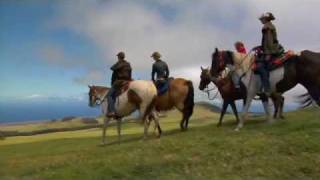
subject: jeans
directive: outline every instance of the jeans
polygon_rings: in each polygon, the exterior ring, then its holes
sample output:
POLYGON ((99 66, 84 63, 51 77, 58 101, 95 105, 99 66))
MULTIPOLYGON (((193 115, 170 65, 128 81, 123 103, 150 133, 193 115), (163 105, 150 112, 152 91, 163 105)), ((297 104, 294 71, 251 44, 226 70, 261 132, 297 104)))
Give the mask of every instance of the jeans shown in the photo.
POLYGON ((256 61, 257 68, 256 66, 256 71, 260 76, 262 82, 262 86, 264 90, 264 92, 269 92, 271 91, 269 79, 268 62, 262 61, 258 61, 257 63, 256 61))
POLYGON ((235 88, 240 88, 240 79, 239 75, 235 72, 235 68, 234 65, 228 64, 227 66, 231 72, 231 78, 233 82, 235 88))
POLYGON ((116 89, 113 87, 111 87, 107 94, 108 108, 108 113, 115 113, 115 101, 116 89))

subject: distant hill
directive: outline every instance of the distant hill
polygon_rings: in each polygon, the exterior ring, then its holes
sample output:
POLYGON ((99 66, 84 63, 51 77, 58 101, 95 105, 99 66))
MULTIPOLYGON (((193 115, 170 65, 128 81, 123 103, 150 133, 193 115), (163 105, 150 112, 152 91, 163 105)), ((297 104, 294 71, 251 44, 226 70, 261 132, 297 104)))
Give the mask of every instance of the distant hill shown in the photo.
POLYGON ((202 102, 197 102, 195 103, 196 105, 204 108, 209 110, 213 112, 219 113, 221 112, 221 108, 220 107, 213 104, 207 102, 201 101, 202 102))

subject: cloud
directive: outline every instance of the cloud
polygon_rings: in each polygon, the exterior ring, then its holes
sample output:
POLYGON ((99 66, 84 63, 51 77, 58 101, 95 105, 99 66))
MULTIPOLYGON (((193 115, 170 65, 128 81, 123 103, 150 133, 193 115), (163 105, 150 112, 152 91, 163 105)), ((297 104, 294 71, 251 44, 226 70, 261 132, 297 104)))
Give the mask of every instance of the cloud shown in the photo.
POLYGON ((73 82, 77 84, 83 85, 94 84, 100 84, 105 81, 104 74, 105 68, 105 64, 102 62, 97 63, 98 59, 87 59, 80 57, 76 56, 72 56, 65 52, 63 48, 57 45, 53 44, 45 44, 39 50, 39 54, 43 64, 45 63, 51 66, 62 68, 68 71, 78 71, 82 74, 73 78, 73 82), (104 64, 100 65, 97 64, 104 64))
POLYGON ((74 82, 82 85, 85 85, 98 84, 105 80, 104 73, 100 71, 96 70, 90 70, 92 71, 88 71, 85 75, 86 76, 78 77, 74 78, 74 82))
POLYGON ((35 102, 53 101, 60 102, 80 101, 86 101, 87 99, 87 94, 79 94, 71 96, 56 96, 41 94, 33 94, 23 97, 17 97, 12 100, 19 100, 35 102))
POLYGON ((25 99, 38 99, 43 98, 46 96, 39 94, 31 94, 33 95, 26 96, 25 99))
MULTIPOLYGON (((63 2, 57 20, 60 27, 87 38, 96 44, 103 56, 110 64, 114 62, 115 54, 119 51, 125 51, 133 67, 133 72, 143 72, 145 79, 149 79, 149 74, 151 67, 150 54, 154 51, 158 51, 163 55, 163 59, 170 65, 171 71, 175 76, 184 77, 193 80, 194 84, 198 85, 200 71, 196 70, 202 65, 206 66, 210 64, 210 55, 214 48, 233 49, 233 43, 238 40, 242 40, 246 43, 248 48, 259 45, 261 36, 261 25, 257 18, 262 12, 270 11, 274 13, 277 19, 274 23, 277 25, 280 41, 285 47, 296 50, 306 49, 319 50, 320 37, 318 33, 320 29, 317 19, 320 15, 319 7, 320 1, 316 0, 311 0, 304 2, 297 0, 288 0, 280 1, 272 0, 264 1, 256 0, 234 1, 213 0, 194 1, 166 0, 151 1, 142 0, 138 1, 81 1, 76 3, 63 2)), ((90 82, 98 81, 103 75, 103 69, 88 72, 84 77, 75 79, 76 82, 84 84, 90 82)), ((47 52, 52 57, 59 56, 59 51, 47 52)), ((303 90, 297 89, 298 93, 303 90)))

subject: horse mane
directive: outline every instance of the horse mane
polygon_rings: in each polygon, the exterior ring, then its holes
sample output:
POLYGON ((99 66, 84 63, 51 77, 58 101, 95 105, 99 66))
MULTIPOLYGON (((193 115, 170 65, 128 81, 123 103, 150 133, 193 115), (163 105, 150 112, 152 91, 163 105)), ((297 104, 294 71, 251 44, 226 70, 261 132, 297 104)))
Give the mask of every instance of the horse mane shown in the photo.
POLYGON ((213 66, 215 60, 216 62, 215 57, 218 55, 216 54, 222 52, 223 54, 223 59, 225 59, 225 63, 228 64, 232 64, 233 66, 234 62, 233 57, 233 52, 228 50, 224 51, 219 51, 216 47, 215 52, 212 53, 211 59, 211 63, 210 74, 213 75, 213 74, 212 70, 214 69, 213 66))
POLYGON ((100 89, 104 89, 109 90, 110 88, 111 87, 102 86, 98 86, 94 85, 91 87, 94 87, 100 89))
POLYGON ((229 50, 223 52, 225 52, 224 55, 225 60, 226 58, 226 63, 228 64, 232 64, 233 66, 234 62, 234 52, 229 50))

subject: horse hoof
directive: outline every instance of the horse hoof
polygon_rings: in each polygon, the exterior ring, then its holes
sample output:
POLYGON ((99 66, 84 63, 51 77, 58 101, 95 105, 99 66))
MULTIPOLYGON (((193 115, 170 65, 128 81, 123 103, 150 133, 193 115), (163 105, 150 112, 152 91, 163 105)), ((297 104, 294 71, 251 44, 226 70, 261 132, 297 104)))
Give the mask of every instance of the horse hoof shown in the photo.
POLYGON ((235 130, 234 128, 234 131, 239 132, 240 130, 240 128, 236 128, 235 130))
POLYGON ((182 133, 183 132, 187 131, 187 128, 182 128, 180 129, 182 133))
POLYGON ((221 127, 221 124, 219 123, 215 126, 220 127, 221 127))

